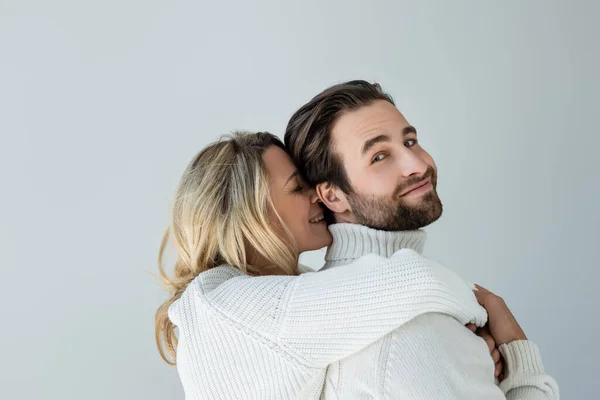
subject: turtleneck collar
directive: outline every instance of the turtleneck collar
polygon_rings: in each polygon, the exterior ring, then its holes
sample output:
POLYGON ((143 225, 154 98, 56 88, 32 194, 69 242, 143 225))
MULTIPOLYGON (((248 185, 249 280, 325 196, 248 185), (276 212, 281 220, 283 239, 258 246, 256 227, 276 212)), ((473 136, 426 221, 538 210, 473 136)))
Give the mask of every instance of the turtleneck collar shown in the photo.
POLYGON ((337 266, 349 264, 362 256, 369 254, 375 254, 384 257, 390 257, 399 250, 405 248, 411 249, 421 254, 427 237, 424 230, 406 231, 384 231, 370 228, 363 225, 348 223, 330 224, 329 229, 333 237, 333 241, 327 250, 325 257, 325 264, 322 269, 326 269, 337 266))

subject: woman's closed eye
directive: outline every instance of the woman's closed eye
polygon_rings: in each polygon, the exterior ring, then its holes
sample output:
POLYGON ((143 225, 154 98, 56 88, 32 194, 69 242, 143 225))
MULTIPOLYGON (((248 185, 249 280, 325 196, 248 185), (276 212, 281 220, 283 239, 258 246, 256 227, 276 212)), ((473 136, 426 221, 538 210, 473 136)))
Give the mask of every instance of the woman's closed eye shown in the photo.
POLYGON ((299 194, 303 192, 304 188, 304 186, 300 183, 298 183, 292 190, 291 192, 295 194, 299 194))

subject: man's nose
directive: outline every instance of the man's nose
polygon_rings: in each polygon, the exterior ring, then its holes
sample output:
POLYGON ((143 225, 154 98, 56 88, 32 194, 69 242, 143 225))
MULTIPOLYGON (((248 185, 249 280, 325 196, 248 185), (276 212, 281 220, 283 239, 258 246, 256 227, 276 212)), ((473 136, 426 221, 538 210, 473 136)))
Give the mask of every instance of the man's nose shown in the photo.
POLYGON ((424 175, 428 168, 428 164, 423 160, 419 156, 409 149, 405 147, 405 150, 401 152, 398 163, 401 172, 404 177, 409 177, 415 175, 419 176, 424 175))

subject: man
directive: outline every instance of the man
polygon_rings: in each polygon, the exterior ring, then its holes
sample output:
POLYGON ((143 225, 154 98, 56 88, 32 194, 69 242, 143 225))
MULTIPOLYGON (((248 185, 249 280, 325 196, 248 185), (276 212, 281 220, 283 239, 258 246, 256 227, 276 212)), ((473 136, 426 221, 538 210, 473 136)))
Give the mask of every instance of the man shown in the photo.
MULTIPOLYGON (((388 258, 402 247, 422 252, 426 234, 419 229, 436 221, 442 215, 442 204, 436 191, 437 171, 433 158, 419 145, 416 129, 409 124, 380 86, 363 81, 352 81, 331 87, 318 95, 298 110, 292 117, 286 130, 285 142, 295 162, 307 181, 316 188, 318 196, 329 211, 328 220, 334 241, 327 251, 325 269, 342 267, 371 252, 388 258)), ((528 340, 501 299, 480 287, 476 294, 478 300, 488 311, 488 327, 505 360, 506 377, 498 388, 494 381, 494 366, 485 343, 450 316, 438 313, 421 315, 356 354, 329 366, 323 394, 325 398, 351 399, 355 398, 460 399, 558 399, 558 389, 552 378, 545 375, 537 347, 528 340), (364 370, 365 365, 377 367, 364 370)))

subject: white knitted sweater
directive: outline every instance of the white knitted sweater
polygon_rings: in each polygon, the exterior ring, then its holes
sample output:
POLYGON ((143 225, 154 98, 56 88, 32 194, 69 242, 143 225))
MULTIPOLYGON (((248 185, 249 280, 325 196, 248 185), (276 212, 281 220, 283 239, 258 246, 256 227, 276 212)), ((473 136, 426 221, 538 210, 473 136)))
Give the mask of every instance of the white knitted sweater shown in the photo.
MULTIPOLYGON (((478 305, 470 287, 452 271, 423 257, 413 250, 404 249, 387 258, 372 254, 361 257, 345 267, 297 276, 248 277, 230 266, 217 267, 200 274, 169 309, 169 316, 179 329, 179 342, 177 352, 177 366, 187 399, 317 399, 321 396, 328 366, 355 354, 409 321, 429 313, 445 314, 468 332, 462 325, 472 322, 479 326, 484 325, 487 317, 485 310, 478 305)), ((428 378, 431 385, 436 386, 437 373, 428 378)), ((364 365, 367 374, 378 365, 364 365)))
MULTIPOLYGON (((323 394, 325 399, 525 399, 558 399, 558 389, 553 379, 545 374, 537 346, 529 341, 516 341, 499 347, 505 359, 506 377, 499 387, 494 382, 494 365, 485 342, 464 327, 461 322, 447 314, 429 313, 418 316, 369 346, 345 359, 329 365, 323 394)), ((371 229, 357 224, 336 224, 329 227, 334 240, 326 255, 326 263, 322 270, 344 269, 346 265, 366 254, 377 254, 384 257, 390 256, 401 248, 411 248, 421 253, 425 239, 424 231, 402 232, 388 232, 371 229)))

